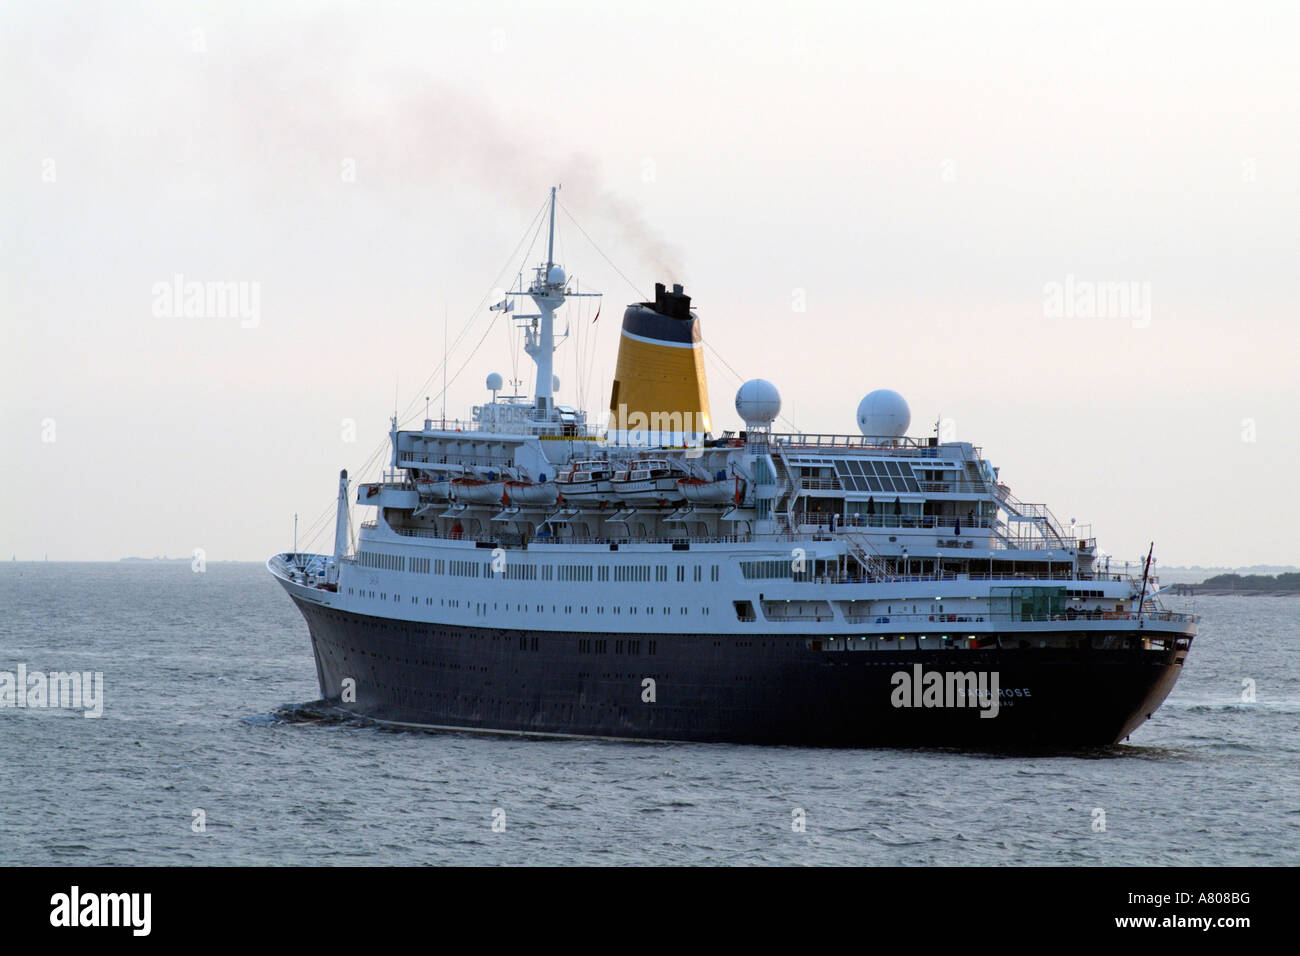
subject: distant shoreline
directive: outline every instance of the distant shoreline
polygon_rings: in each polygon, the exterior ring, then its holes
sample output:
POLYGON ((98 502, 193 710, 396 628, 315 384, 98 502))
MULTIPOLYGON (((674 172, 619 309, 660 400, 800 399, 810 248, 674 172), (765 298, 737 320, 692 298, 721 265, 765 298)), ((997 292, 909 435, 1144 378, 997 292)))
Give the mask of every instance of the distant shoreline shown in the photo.
POLYGON ((1300 597, 1300 590, 1242 590, 1220 589, 1203 589, 1195 585, 1188 585, 1193 596, 1231 596, 1254 597, 1300 597))
POLYGON ((1287 572, 1275 576, 1265 575, 1241 575, 1233 573, 1216 575, 1196 584, 1176 585, 1175 590, 1188 589, 1192 594, 1222 596, 1291 596, 1300 595, 1300 572, 1287 572))
MULTIPOLYGON (((113 565, 129 564, 150 565, 156 564, 161 565, 188 564, 192 563, 193 558, 147 558, 129 557, 116 559, 43 559, 37 558, 0 560, 0 565, 92 564, 113 565)), ((205 564, 238 564, 261 565, 265 562, 254 559, 206 559, 205 564)))

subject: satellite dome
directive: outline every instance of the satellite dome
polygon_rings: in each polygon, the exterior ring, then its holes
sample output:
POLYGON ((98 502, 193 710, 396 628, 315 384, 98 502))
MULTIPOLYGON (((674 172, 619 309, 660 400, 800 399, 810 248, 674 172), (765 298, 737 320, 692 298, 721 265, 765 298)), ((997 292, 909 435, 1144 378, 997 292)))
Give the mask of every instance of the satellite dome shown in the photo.
POLYGON ((488 375, 486 379, 486 388, 491 391, 499 391, 503 386, 503 379, 500 373, 493 372, 488 375))
POLYGON ((747 426, 754 427, 768 426, 774 421, 781 409, 781 402, 778 390, 772 383, 761 379, 754 379, 744 383, 736 393, 735 406, 737 412, 745 422, 747 426))
POLYGON ((561 381, 558 376, 552 375, 552 392, 559 392, 561 385, 561 381))
POLYGON ((547 274, 547 282, 552 285, 564 285, 567 278, 564 269, 558 265, 554 265, 549 270, 547 274))
POLYGON ((888 389, 878 389, 870 393, 863 398, 857 409, 857 422, 863 436, 897 438, 905 435, 910 424, 910 410, 906 401, 899 393, 888 389))

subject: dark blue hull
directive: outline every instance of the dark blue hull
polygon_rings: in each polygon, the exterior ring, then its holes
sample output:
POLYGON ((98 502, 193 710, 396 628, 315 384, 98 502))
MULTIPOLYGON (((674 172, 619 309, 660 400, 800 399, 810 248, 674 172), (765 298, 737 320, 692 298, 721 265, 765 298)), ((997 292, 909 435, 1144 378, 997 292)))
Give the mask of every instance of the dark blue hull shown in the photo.
POLYGON ((815 650, 810 636, 576 633, 459 627, 375 618, 297 601, 310 629, 323 699, 379 721, 439 728, 573 736, 820 746, 1089 747, 1117 743, 1150 716, 1171 691, 1187 650, 1018 648, 852 651, 815 650), (996 673, 999 687, 997 716, 981 716, 991 705, 898 706, 897 675, 918 665, 925 671, 996 673), (349 699, 347 680, 353 681, 355 699, 349 699))

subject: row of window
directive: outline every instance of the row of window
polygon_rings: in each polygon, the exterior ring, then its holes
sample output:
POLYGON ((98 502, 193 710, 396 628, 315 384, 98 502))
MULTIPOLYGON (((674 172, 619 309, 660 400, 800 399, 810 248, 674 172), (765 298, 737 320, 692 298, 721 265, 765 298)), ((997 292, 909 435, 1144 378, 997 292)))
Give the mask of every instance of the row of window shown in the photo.
POLYGON ((767 578, 782 578, 789 579, 794 578, 793 561, 788 559, 778 559, 776 560, 748 561, 740 562, 742 573, 746 579, 767 578))
MULTIPOLYGON (((578 638, 578 653, 602 654, 609 653, 610 639, 578 638)), ((621 639, 615 640, 613 654, 641 654, 642 639, 621 639)), ((647 642, 649 655, 657 654, 657 641, 650 638, 647 642)))
MULTIPOLYGON (((585 615, 591 613, 602 615, 606 613, 606 606, 581 606, 567 605, 563 606, 551 605, 550 613, 579 614, 585 615)), ((385 600, 400 601, 401 597, 397 593, 390 596, 387 592, 377 593, 373 590, 348 588, 346 593, 366 598, 385 600)), ((438 606, 458 609, 461 605, 460 599, 446 598, 439 598, 438 606)), ((629 615, 637 615, 640 609, 636 606, 626 608, 615 606, 609 609, 614 615, 620 615, 626 610, 629 615)), ((475 602, 475 608, 478 613, 488 613, 487 602, 475 602)), ((516 604, 514 610, 518 612, 529 613, 528 605, 516 604)), ((654 606, 644 606, 644 614, 655 615, 657 610, 654 606)), ((532 613, 545 613, 545 605, 535 605, 532 613)), ((685 615, 691 612, 687 606, 681 606, 678 610, 678 614, 685 615)), ((665 606, 661 608, 664 615, 671 615, 673 608, 665 606)), ((701 607, 700 613, 706 616, 711 613, 711 608, 701 607)), ((435 603, 433 597, 425 597, 424 603, 431 606, 435 603)), ((491 611, 501 610, 497 601, 493 602, 491 611)), ((418 604, 420 599, 416 596, 410 596, 410 602, 418 604)), ((508 604, 502 609, 508 612, 511 610, 508 604)))
POLYGON ((650 565, 622 565, 614 567, 614 581, 619 582, 650 582, 650 565))
MULTIPOLYGON (((550 581, 577 582, 610 581, 610 567, 572 564, 539 565, 516 561, 506 561, 494 571, 492 562, 407 557, 360 550, 356 558, 358 566, 383 570, 406 571, 414 573, 471 577, 503 577, 507 580, 539 580, 550 581)), ((613 567, 613 581, 623 583, 647 583, 651 581, 652 565, 621 565, 613 567)), ((666 583, 669 579, 669 565, 655 565, 653 569, 653 581, 666 583)), ((692 569, 692 579, 696 582, 703 581, 703 567, 696 564, 692 569)), ((685 583, 687 568, 679 564, 676 568, 676 581, 685 583)), ((709 580, 716 583, 720 580, 720 566, 712 565, 709 580)), ((745 577, 773 577, 790 575, 752 573, 746 569, 745 577)), ((756 564, 779 564, 783 562, 742 562, 742 568, 756 564)))
POLYGON ((589 565, 558 565, 556 569, 557 579, 561 581, 582 581, 589 582, 593 580, 593 567, 589 565))
POLYGON ((448 573, 454 576, 476 577, 480 577, 480 569, 485 568, 490 568, 490 565, 483 564, 475 561, 453 560, 448 560, 449 569, 448 573))

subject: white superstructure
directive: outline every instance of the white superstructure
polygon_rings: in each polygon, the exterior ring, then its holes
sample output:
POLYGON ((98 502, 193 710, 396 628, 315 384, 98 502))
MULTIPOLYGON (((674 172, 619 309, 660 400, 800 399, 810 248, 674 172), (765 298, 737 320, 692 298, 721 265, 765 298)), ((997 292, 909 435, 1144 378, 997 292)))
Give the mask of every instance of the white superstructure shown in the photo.
POLYGON ((347 549, 348 503, 341 493, 333 556, 280 555, 271 565, 301 599, 373 617, 469 626, 593 633, 794 634, 816 623, 819 640, 865 650, 931 641, 951 646, 1008 638, 1049 645, 1067 620, 1072 635, 1091 630, 1160 641, 1195 630, 1192 621, 1153 604, 1147 566, 1109 566, 1087 526, 1063 525, 1046 506, 1017 499, 978 446, 906 434, 912 415, 901 395, 875 390, 856 407, 861 434, 800 434, 776 428, 781 399, 775 385, 759 379, 742 385, 734 404, 746 427, 671 447, 632 447, 591 426, 584 411, 554 404, 555 313, 573 296, 568 275, 554 260, 554 191, 546 262, 513 295, 531 297, 537 313, 513 316, 525 329, 524 349, 537 366, 535 396, 499 396, 501 376, 489 376, 490 398, 463 423, 425 421, 418 430, 390 429, 391 453, 383 477, 356 486, 354 504, 364 510, 354 549, 347 549))

